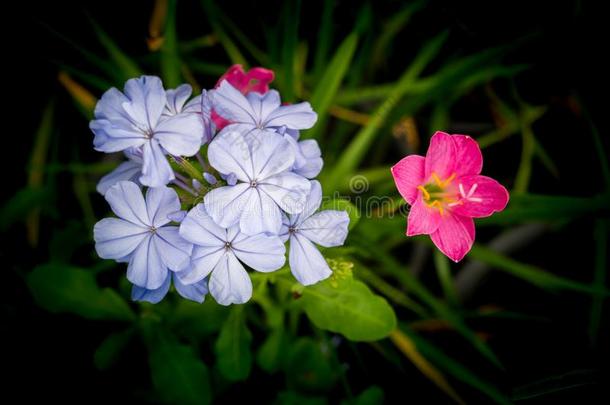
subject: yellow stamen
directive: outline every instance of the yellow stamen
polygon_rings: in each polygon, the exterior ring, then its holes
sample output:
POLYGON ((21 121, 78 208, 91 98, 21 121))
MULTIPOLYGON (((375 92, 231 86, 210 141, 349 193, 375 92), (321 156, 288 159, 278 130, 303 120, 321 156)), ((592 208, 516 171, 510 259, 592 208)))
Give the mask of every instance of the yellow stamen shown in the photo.
POLYGON ((418 188, 417 189, 421 190, 423 194, 424 200, 430 200, 431 197, 429 193, 425 188, 424 186, 420 185, 416 187, 418 188))
POLYGON ((438 208, 441 215, 441 217, 444 213, 444 209, 441 202, 438 200, 436 200, 429 204, 430 207, 436 207, 438 208))
POLYGON ((454 173, 446 179, 443 182, 435 172, 432 172, 432 177, 434 181, 440 188, 444 188, 445 187, 455 179, 456 175, 456 173, 454 173))

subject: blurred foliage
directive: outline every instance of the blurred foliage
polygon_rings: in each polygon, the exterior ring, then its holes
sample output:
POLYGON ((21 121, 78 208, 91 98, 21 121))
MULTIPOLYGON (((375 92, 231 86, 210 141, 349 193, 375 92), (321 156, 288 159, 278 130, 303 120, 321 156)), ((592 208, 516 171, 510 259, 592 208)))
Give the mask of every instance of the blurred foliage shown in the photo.
MULTIPOLYGON (((559 271, 522 262, 481 242, 474 247, 469 257, 496 271, 501 271, 543 290, 583 293, 592 300, 589 332, 593 341, 597 340, 606 296, 608 214, 610 209, 610 176, 600 134, 590 126, 604 181, 587 195, 539 195, 530 186, 536 161, 552 176, 559 176, 558 166, 537 136, 535 123, 546 115, 546 107, 529 105, 516 93, 498 95, 494 89, 527 70, 527 65, 507 65, 502 58, 521 45, 521 40, 472 53, 445 53, 451 31, 443 31, 425 41, 414 55, 405 55, 397 77, 385 75, 385 51, 427 4, 423 0, 395 6, 391 17, 381 24, 375 20, 369 3, 364 3, 347 35, 340 36, 333 26, 335 3, 325 0, 319 20, 305 27, 299 19, 300 1, 284 1, 277 24, 264 27, 265 43, 257 43, 231 20, 229 6, 204 0, 200 4, 209 24, 202 24, 199 38, 183 38, 176 18, 181 12, 176 0, 158 0, 151 15, 147 55, 131 55, 91 17, 90 25, 104 54, 98 54, 61 33, 61 28, 49 26, 49 32, 81 57, 85 65, 58 64, 59 80, 85 119, 91 116, 96 97, 112 85, 120 88, 125 80, 143 73, 160 74, 168 88, 185 81, 200 89, 199 79, 211 84, 232 63, 273 68, 277 75, 274 83, 287 102, 308 99, 320 117, 317 125, 302 136, 320 141, 326 165, 320 177, 326 193, 347 193, 326 203, 350 212, 350 236, 345 247, 324 251, 335 274, 329 279, 311 287, 299 287, 286 269, 270 274, 252 274, 255 292, 250 304, 225 308, 209 299, 201 305, 169 297, 157 306, 130 303, 121 265, 95 260, 89 227, 106 213, 94 210, 95 182, 117 162, 60 161, 54 151, 61 147, 54 120, 54 100, 42 114, 30 161, 28 183, 6 203, 0 217, 0 226, 4 231, 18 223, 25 223, 30 246, 49 246, 49 262, 26 272, 25 277, 36 304, 53 313, 70 313, 87 319, 114 321, 104 325, 108 333, 93 356, 97 368, 108 371, 129 359, 127 348, 136 339, 147 348, 151 382, 160 400, 170 403, 203 404, 226 397, 236 382, 279 374, 284 377, 277 389, 277 404, 326 404, 378 404, 384 402, 384 390, 377 385, 353 387, 343 361, 347 351, 358 360, 364 347, 372 347, 391 370, 413 366, 453 401, 465 404, 473 394, 502 405, 574 383, 569 379, 556 379, 511 392, 485 375, 489 365, 501 374, 502 362, 484 336, 485 322, 474 324, 453 280, 459 267, 437 254, 427 265, 436 268, 440 295, 433 280, 419 278, 405 252, 429 249, 428 240, 404 237, 404 205, 394 188, 388 166, 401 155, 417 152, 433 131, 451 126, 453 107, 473 92, 484 95, 495 119, 484 130, 473 133, 484 149, 520 136, 521 152, 510 158, 517 163, 512 178, 502 178, 512 189, 512 199, 506 211, 478 222, 489 235, 501 235, 506 229, 525 223, 543 223, 558 229, 584 218, 598 217, 595 227, 595 269, 582 269, 594 282, 572 280, 559 271), (72 193, 81 208, 84 223, 65 223, 50 230, 50 239, 42 243, 39 229, 61 215, 57 183, 59 174, 72 176, 72 193), (460 353, 446 350, 435 343, 434 334, 465 343, 489 363, 479 368, 466 363, 460 353), (390 204, 368 213, 347 199, 389 195, 390 204), (90 251, 88 265, 71 265, 73 252, 84 247, 90 251), (357 174, 367 180, 365 190, 350 191, 350 179, 357 174), (205 57, 207 49, 223 49, 226 57, 211 61, 205 57), (317 29, 316 41, 307 42, 299 37, 299 31, 317 29), (424 321, 435 333, 416 328, 424 321)), ((525 319, 526 315, 507 312, 506 319, 525 319)))

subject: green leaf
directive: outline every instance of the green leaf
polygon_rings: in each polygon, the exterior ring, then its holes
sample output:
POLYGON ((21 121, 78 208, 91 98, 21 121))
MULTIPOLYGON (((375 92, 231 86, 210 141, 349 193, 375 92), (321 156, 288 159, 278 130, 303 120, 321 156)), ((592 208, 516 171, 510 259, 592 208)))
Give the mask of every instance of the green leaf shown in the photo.
MULTIPOLYGON (((593 283, 593 287, 600 288, 605 288, 608 269, 608 237, 610 229, 610 222, 606 219, 598 219, 595 224, 594 233, 594 237, 596 246, 595 267, 593 283)), ((602 315, 604 304, 604 297, 598 296, 594 296, 592 302, 589 321, 589 335, 591 340, 594 344, 598 342, 598 336, 602 320, 602 315)))
POLYGON ((401 325, 400 329, 412 339, 416 346, 418 351, 424 356, 436 364, 440 368, 444 370, 458 380, 473 387, 483 393, 498 404, 508 405, 512 403, 504 394, 497 390, 493 385, 477 376, 459 362, 445 355, 443 351, 422 338, 405 325, 401 325))
POLYGON ((286 375, 289 387, 294 388, 300 391, 311 392, 322 392, 330 389, 333 385, 336 375, 331 367, 330 350, 324 350, 323 344, 310 338, 304 337, 293 343, 287 356, 286 365, 286 375))
POLYGON ((318 82, 309 101, 318 115, 318 122, 316 126, 309 131, 304 133, 305 137, 318 138, 325 123, 328 113, 330 107, 350 65, 355 52, 358 40, 357 34, 353 32, 342 43, 328 65, 322 76, 318 82))
POLYGON ((250 373, 252 364, 251 344, 252 340, 252 336, 247 326, 244 311, 242 306, 237 306, 232 309, 231 313, 222 328, 214 347, 217 358, 217 367, 225 379, 232 381, 239 381, 247 379, 250 373))
POLYGON ((166 18, 163 42, 161 49, 161 70, 165 86, 169 88, 174 88, 178 86, 182 83, 181 76, 181 64, 178 52, 178 43, 176 29, 176 0, 169 0, 167 7, 167 18, 166 18))
POLYGON ((328 401, 324 397, 318 396, 309 396, 293 391, 282 391, 278 393, 274 404, 279 405, 327 405, 328 401))
POLYGON ((350 174, 354 172, 365 156, 371 144, 390 113, 404 95, 417 79, 423 70, 438 53, 447 36, 447 32, 443 32, 425 45, 415 59, 403 74, 383 103, 372 113, 369 123, 360 130, 341 155, 332 172, 324 174, 324 182, 325 186, 334 191, 339 184, 347 179, 350 174))
POLYGON ((346 211, 348 215, 350 220, 348 228, 351 230, 356 226, 360 219, 360 213, 357 207, 350 202, 346 199, 335 198, 331 200, 324 200, 321 206, 321 210, 333 210, 346 211))
POLYGON ((202 304, 186 300, 180 300, 176 306, 169 320, 170 326, 174 332, 181 336, 187 337, 191 339, 203 339, 219 331, 229 315, 229 309, 225 306, 220 305, 208 297, 202 304))
POLYGON ((73 313, 89 319, 128 320, 133 320, 135 315, 122 297, 113 290, 108 288, 99 288, 92 272, 84 269, 57 264, 45 264, 34 269, 27 277, 27 284, 38 305, 53 313, 73 313))
POLYGON ((111 334, 105 338, 97 349, 94 354, 94 363, 97 369, 102 370, 107 370, 113 365, 127 346, 133 335, 134 330, 130 327, 129 329, 111 334))
POLYGON ((349 339, 355 341, 372 341, 381 339, 387 336, 396 327, 396 317, 392 308, 385 299, 371 292, 367 285, 357 280, 344 282, 340 289, 333 287, 329 281, 319 283, 305 288, 301 298, 305 312, 314 325, 319 328, 342 334, 349 339))
POLYGON ((373 385, 363 391, 356 397, 350 400, 345 400, 341 402, 341 405, 380 405, 384 403, 384 392, 380 386, 373 385))
POLYGON ((209 0, 202 0, 202 4, 206 15, 210 24, 211 25, 216 36, 233 64, 241 64, 244 68, 244 69, 248 67, 247 61, 234 42, 224 30, 219 21, 217 8, 213 1, 209 0))
POLYGON ((288 338, 284 330, 281 326, 280 328, 273 329, 259 349, 256 358, 259 367, 269 373, 272 374, 283 368, 285 360, 284 356, 288 349, 288 338))
POLYGON ((0 229, 5 230, 13 224, 25 219, 32 211, 40 208, 44 208, 52 199, 52 195, 48 188, 33 186, 31 187, 26 187, 16 192, 5 204, 0 213, 0 229))
POLYGON ((212 402, 210 379, 207 366, 197 357, 190 346, 181 344, 170 334, 154 326, 152 331, 148 333, 147 342, 149 353, 149 362, 152 380, 157 392, 163 401, 167 403, 174 403, 198 405, 208 404, 212 402))

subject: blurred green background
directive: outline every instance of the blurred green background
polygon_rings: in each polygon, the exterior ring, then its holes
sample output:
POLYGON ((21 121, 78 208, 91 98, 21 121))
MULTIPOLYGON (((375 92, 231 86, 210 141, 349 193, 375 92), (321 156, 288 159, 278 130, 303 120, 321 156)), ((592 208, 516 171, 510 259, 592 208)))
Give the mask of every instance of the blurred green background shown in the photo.
POLYGON ((9 55, 6 75, 8 112, 5 133, 6 196, 2 201, 0 254, 5 272, 2 311, 6 389, 23 399, 72 402, 226 403, 248 400, 258 403, 303 404, 456 403, 593 403, 607 392, 609 351, 607 258, 610 202, 610 177, 603 94, 609 73, 601 62, 602 11, 594 3, 505 1, 483 3, 442 1, 271 1, 234 3, 184 0, 112 2, 27 2, 6 14, 17 21, 3 36, 9 55), (96 99, 111 86, 121 88, 126 79, 143 74, 161 75, 168 89, 186 81, 196 89, 212 88, 221 74, 234 63, 275 69, 275 85, 285 101, 309 100, 319 115, 318 125, 301 135, 319 141, 326 164, 320 178, 326 195, 333 195, 352 215, 352 228, 345 247, 324 251, 335 273, 330 280, 303 290, 288 275, 256 275, 254 299, 245 306, 220 307, 210 298, 201 306, 170 295, 158 306, 130 303, 124 265, 98 259, 92 247, 92 225, 110 211, 94 186, 101 176, 113 169, 121 158, 94 152, 88 124, 96 99), (484 174, 496 178, 512 192, 506 211, 477 222, 477 242, 463 263, 451 264, 425 239, 405 237, 406 207, 394 187, 388 168, 408 153, 425 153, 430 135, 436 130, 473 135, 484 149, 484 174), (387 195, 391 202, 367 216, 362 201, 387 195))

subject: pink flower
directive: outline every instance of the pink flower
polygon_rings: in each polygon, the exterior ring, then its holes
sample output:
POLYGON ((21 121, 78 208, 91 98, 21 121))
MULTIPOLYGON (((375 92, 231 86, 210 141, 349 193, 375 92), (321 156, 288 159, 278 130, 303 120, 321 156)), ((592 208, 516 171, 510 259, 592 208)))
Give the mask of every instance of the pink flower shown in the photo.
MULTIPOLYGON (((246 73, 243 69, 242 65, 236 64, 228 69, 218 80, 215 87, 218 87, 223 80, 226 80, 235 88, 245 95, 253 91, 263 94, 269 90, 269 83, 273 81, 275 75, 273 71, 265 68, 259 67, 252 68, 246 73)), ((220 130, 231 123, 213 110, 211 116, 218 130, 220 130)))
POLYGON ((410 155, 404 158, 391 169, 398 190, 405 200, 411 205, 406 234, 410 236, 428 234, 436 246, 447 256, 455 262, 460 261, 471 249, 475 236, 474 218, 486 217, 503 210, 508 203, 509 195, 507 190, 495 180, 479 174, 483 164, 481 151, 476 141, 468 136, 462 135, 452 135, 442 132, 437 132, 432 136, 426 156, 410 155))

